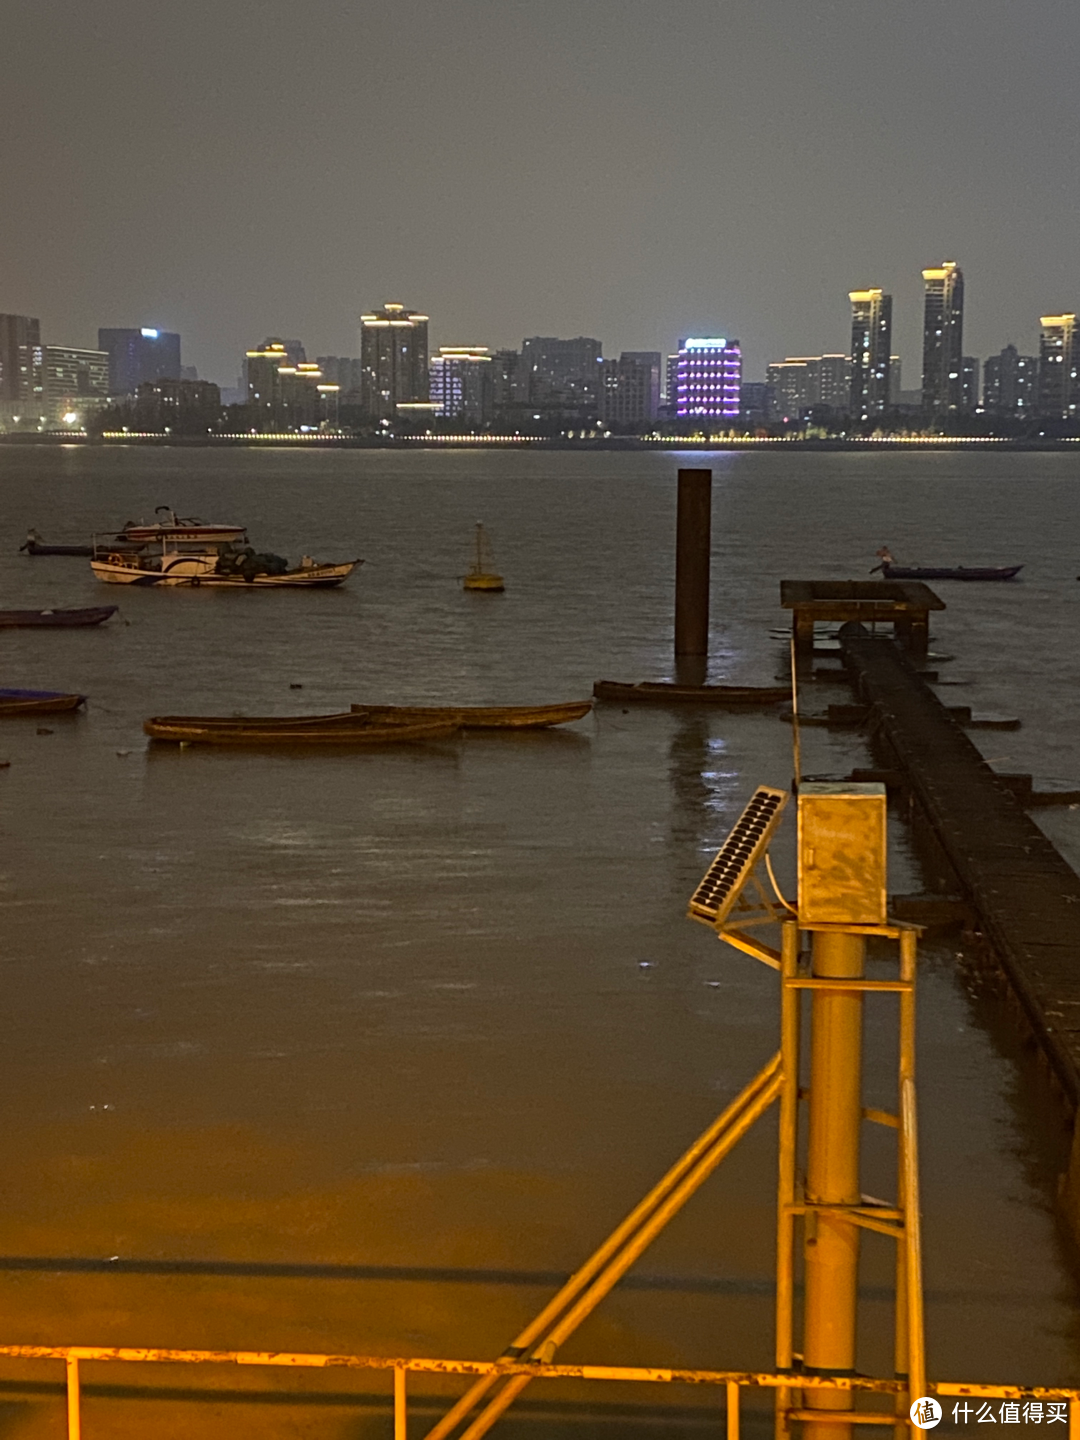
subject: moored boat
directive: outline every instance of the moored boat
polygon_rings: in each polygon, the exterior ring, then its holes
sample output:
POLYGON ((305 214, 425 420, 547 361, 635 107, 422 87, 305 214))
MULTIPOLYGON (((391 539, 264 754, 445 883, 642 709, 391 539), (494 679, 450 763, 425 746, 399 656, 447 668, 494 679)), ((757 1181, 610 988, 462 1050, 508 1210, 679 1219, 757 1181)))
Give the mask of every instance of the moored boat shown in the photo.
POLYGON ((86 696, 74 693, 13 689, 0 689, 0 717, 28 716, 73 711, 85 703, 86 696))
POLYGON ((319 588, 340 585, 362 561, 319 563, 305 555, 299 565, 291 567, 282 556, 256 552, 247 542, 246 530, 243 526, 206 524, 194 517, 179 517, 167 507, 157 507, 167 518, 149 526, 130 523, 114 534, 95 538, 91 568, 96 577, 104 582, 145 586, 319 588))
POLYGON ((117 612, 118 606, 107 606, 76 609, 0 610, 0 628, 22 628, 35 627, 58 628, 82 628, 101 624, 117 612))
POLYGON ((350 708, 353 714, 362 714, 379 723, 413 723, 428 720, 441 720, 466 729, 535 729, 570 723, 586 716, 592 709, 592 701, 578 701, 540 706, 377 706, 356 703, 350 708))
POLYGON ((1015 578, 1025 566, 949 567, 917 567, 897 565, 887 548, 883 547, 876 553, 881 562, 870 573, 880 571, 886 580, 944 580, 949 579, 963 581, 1007 581, 1015 578))
POLYGON ((656 704, 685 703, 732 707, 769 706, 791 698, 790 686, 768 687, 713 685, 694 686, 668 682, 642 682, 635 684, 600 680, 594 683, 593 692, 595 699, 619 703, 652 703, 656 704))
POLYGON ((32 528, 28 533, 26 540, 19 550, 33 556, 66 556, 89 557, 93 555, 93 547, 85 545, 50 544, 44 541, 40 534, 32 528))
POLYGON ((430 721, 407 724, 380 724, 349 712, 340 715, 305 717, 219 717, 169 716, 153 717, 144 722, 143 730, 152 740, 191 744, 232 745, 373 745, 407 743, 448 738, 457 733, 458 726, 444 721, 430 721))

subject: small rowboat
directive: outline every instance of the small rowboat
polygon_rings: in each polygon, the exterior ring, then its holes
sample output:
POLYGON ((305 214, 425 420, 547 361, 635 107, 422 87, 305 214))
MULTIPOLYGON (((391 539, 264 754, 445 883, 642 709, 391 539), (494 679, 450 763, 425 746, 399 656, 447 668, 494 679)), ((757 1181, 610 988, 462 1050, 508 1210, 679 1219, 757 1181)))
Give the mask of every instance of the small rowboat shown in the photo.
POLYGON ((1023 565, 1000 567, 917 567, 897 565, 886 546, 875 552, 881 563, 869 573, 881 572, 885 580, 948 580, 971 581, 1010 581, 1023 569, 1023 565))
POLYGON ((592 701, 581 701, 542 706, 501 706, 485 707, 423 706, 419 707, 352 705, 351 712, 379 723, 419 723, 438 720, 466 729, 534 729, 569 723, 581 719, 592 710, 592 701))
POLYGON ((0 717, 58 713, 75 710, 85 703, 86 696, 71 693, 12 689, 0 689, 0 717))
POLYGON ((19 549, 31 556, 57 556, 90 557, 93 553, 93 547, 88 545, 77 545, 49 544, 41 540, 30 537, 19 549))
POLYGON ((1024 567, 1020 565, 1008 567, 911 567, 883 564, 880 568, 884 579, 909 580, 1007 581, 1014 579, 1024 567))
POLYGON ((61 628, 79 628, 99 625, 117 612, 118 606, 107 606, 76 609, 0 610, 0 628, 19 628, 38 627, 61 628))
POLYGON ((593 688, 594 697, 598 700, 620 703, 699 704, 735 708, 773 705, 792 698, 790 687, 766 687, 711 685, 696 686, 679 684, 674 682, 643 682, 635 684, 597 680, 593 688))
POLYGON ((442 721, 411 724, 379 724, 370 722, 364 717, 347 712, 340 715, 308 717, 220 717, 171 716, 154 717, 144 722, 143 731, 154 740, 181 743, 221 745, 312 745, 367 746, 444 739, 456 734, 458 726, 442 721))

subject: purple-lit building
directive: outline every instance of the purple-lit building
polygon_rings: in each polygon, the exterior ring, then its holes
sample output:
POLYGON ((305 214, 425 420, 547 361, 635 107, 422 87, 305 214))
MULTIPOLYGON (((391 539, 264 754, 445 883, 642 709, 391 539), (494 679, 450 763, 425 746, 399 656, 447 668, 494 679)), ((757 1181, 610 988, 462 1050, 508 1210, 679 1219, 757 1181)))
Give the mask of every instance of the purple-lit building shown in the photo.
POLYGON ((736 420, 740 413, 740 390, 742 375, 740 343, 722 338, 690 338, 680 341, 677 363, 674 413, 680 417, 700 417, 736 420))

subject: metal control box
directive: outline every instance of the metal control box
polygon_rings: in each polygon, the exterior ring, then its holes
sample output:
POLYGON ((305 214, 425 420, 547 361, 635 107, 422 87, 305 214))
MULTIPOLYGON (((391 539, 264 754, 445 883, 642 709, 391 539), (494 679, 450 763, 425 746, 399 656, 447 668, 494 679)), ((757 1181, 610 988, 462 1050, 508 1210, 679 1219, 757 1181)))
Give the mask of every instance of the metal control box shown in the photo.
POLYGON ((886 835, 886 792, 883 784, 803 782, 798 791, 798 913, 801 924, 883 925, 887 917, 886 835))

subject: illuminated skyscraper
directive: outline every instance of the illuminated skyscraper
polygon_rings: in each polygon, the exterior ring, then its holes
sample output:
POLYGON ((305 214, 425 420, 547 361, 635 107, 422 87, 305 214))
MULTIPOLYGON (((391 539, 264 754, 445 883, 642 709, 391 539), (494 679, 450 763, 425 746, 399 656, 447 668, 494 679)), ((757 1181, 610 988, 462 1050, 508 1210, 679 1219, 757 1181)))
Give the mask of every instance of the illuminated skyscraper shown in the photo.
POLYGON ((109 393, 114 396, 134 394, 140 384, 165 379, 179 380, 181 376, 181 340, 179 334, 144 327, 140 328, 103 328, 98 330, 98 349, 109 354, 109 393))
POLYGON ((854 419, 865 421, 883 414, 888 409, 890 394, 892 296, 877 288, 849 292, 852 309, 852 332, 850 410, 854 419))
POLYGON ((983 367, 983 407, 989 414, 1020 417, 1034 415, 1036 407, 1038 363, 1038 357, 1020 355, 1014 345, 1009 344, 999 354, 988 358, 983 367))
POLYGON ((942 266, 922 271, 925 288, 923 352, 923 408, 927 415, 941 415, 961 412, 965 407, 963 371, 963 334, 964 283, 961 269, 953 262, 945 262, 942 266))
POLYGON ((11 314, 0 314, 0 406, 3 410, 0 419, 21 416, 37 421, 44 416, 44 354, 40 334, 40 321, 36 318, 11 314))
POLYGON ((1041 326, 1038 380, 1037 413, 1048 418, 1076 419, 1080 414, 1080 347, 1077 343, 1077 316, 1073 313, 1041 316, 1041 326))
POLYGON ((740 415, 740 395, 742 372, 740 341, 709 337, 695 337, 680 341, 676 380, 675 413, 678 417, 697 417, 735 420, 740 415))
POLYGON ((362 379, 361 391, 363 409, 371 417, 377 419, 394 419, 398 403, 426 403, 429 398, 428 343, 428 316, 408 310, 401 304, 388 303, 380 309, 360 316, 362 379))
POLYGON ((487 347, 440 347, 438 356, 432 357, 430 364, 430 400, 439 407, 435 414, 477 425, 490 420, 493 408, 492 356, 487 347))

